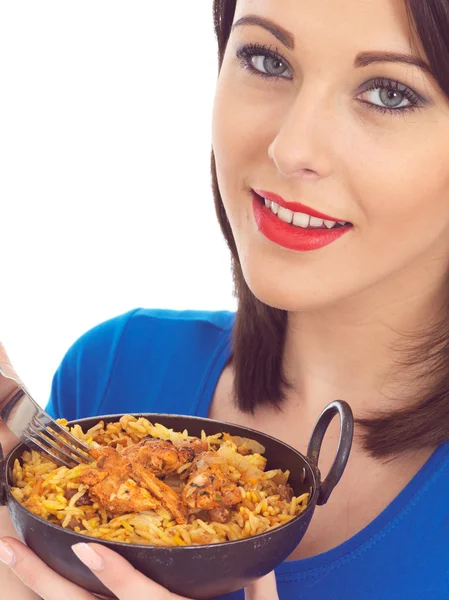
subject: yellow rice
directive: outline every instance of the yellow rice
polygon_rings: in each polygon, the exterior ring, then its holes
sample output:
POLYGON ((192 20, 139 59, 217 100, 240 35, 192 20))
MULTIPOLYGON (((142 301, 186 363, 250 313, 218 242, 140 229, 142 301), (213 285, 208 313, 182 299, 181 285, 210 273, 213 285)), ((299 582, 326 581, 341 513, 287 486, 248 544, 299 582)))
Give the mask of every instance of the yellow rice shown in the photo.
MULTIPOLYGON (((231 519, 228 523, 206 522, 199 517, 187 524, 177 524, 170 513, 162 507, 152 510, 121 515, 113 518, 95 502, 88 506, 76 506, 77 501, 83 496, 86 488, 79 480, 83 471, 92 466, 80 465, 71 469, 59 467, 42 455, 34 451, 27 451, 14 463, 12 492, 16 500, 33 513, 60 526, 94 538, 128 543, 164 546, 182 546, 218 543, 240 539, 259 534, 284 524, 303 512, 307 506, 310 497, 307 493, 289 500, 282 499, 277 492, 277 481, 287 482, 289 473, 278 470, 265 471, 266 459, 260 454, 242 455, 238 453, 236 440, 227 434, 206 435, 203 431, 200 439, 208 442, 210 449, 221 449, 225 454, 230 474, 240 489, 242 501, 232 509, 231 519), (71 489, 76 493, 68 500, 64 495, 71 489)), ((71 433, 93 448, 114 443, 120 448, 134 444, 149 436, 165 440, 189 439, 188 431, 176 432, 159 424, 152 424, 148 420, 125 415, 119 421, 107 424, 100 422, 85 433, 78 424, 70 429, 71 433)), ((181 482, 179 478, 179 483, 173 482, 173 486, 179 493, 181 482)), ((67 428, 67 421, 59 420, 60 424, 67 428)))

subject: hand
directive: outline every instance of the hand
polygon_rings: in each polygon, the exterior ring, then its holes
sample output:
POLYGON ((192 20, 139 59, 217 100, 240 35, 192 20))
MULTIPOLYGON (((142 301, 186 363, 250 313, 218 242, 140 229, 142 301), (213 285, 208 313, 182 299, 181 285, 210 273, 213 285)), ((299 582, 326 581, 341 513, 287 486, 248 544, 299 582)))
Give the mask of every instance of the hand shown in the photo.
MULTIPOLYGON (((85 544, 75 544, 72 548, 77 556, 119 600, 133 600, 146 598, 153 600, 188 600, 170 592, 147 578, 135 569, 121 556, 102 545, 94 543, 85 544)), ((96 596, 70 582, 54 572, 28 548, 17 540, 10 538, 3 538, 0 542, 0 558, 9 562, 10 567, 23 583, 44 600, 60 600, 65 597, 69 600, 96 600, 96 596), (1 543, 6 543, 6 552, 2 550, 1 543)), ((273 573, 250 585, 245 591, 245 600, 278 600, 275 578, 273 573)), ((16 596, 16 600, 22 600, 16 596)))
MULTIPOLYGON (((39 600, 37 596, 29 589, 23 586, 11 570, 9 570, 0 563, 0 576, 2 597, 9 598, 14 598, 14 600, 39 600)), ((0 443, 3 455, 6 456, 20 441, 6 426, 0 419, 0 443)), ((0 537, 5 536, 17 536, 6 507, 0 507, 0 537)), ((16 376, 4 347, 0 342, 0 365, 5 372, 10 372, 16 376)))
MULTIPOLYGON (((4 456, 6 456, 10 451, 14 447, 20 443, 20 440, 13 433, 9 431, 4 423, 0 419, 0 442, 4 456)), ((16 374, 12 366, 3 344, 0 343, 0 365, 6 372, 10 372, 16 376, 16 374)))

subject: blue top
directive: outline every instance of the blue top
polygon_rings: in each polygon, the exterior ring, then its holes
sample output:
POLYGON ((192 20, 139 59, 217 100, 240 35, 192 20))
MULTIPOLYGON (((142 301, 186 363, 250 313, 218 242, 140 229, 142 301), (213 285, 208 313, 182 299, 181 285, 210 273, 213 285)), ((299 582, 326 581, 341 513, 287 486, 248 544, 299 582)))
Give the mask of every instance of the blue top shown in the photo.
MULTIPOLYGON (((181 312, 138 309, 99 325, 84 335, 70 348, 54 378, 48 410, 54 416, 72 419, 105 414, 155 412, 207 416, 217 381, 228 359, 234 314, 226 312, 181 312)), ((449 444, 443 444, 432 456, 407 486, 375 520, 359 533, 338 547, 314 557, 282 564, 277 570, 280 600, 433 600, 449 598, 449 444)), ((229 600, 243 600, 243 592, 225 596, 229 600)))

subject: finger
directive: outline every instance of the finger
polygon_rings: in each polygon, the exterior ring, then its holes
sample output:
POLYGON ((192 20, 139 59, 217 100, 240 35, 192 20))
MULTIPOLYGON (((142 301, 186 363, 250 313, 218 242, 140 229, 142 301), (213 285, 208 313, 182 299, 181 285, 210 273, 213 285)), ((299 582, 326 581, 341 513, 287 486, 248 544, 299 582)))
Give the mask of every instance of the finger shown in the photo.
POLYGON ((13 367, 5 349, 4 345, 0 341, 0 366, 6 375, 15 379, 20 380, 16 372, 13 367))
MULTIPOLYGON (((20 441, 16 436, 9 431, 4 423, 0 419, 0 443, 1 443, 4 455, 6 456, 12 448, 16 446, 20 441)), ((18 378, 11 364, 10 360, 2 343, 0 343, 0 367, 5 374, 9 377, 18 378)), ((0 387, 1 387, 1 391, 8 395, 10 391, 9 388, 15 389, 15 384, 8 380, 2 380, 0 387)))
POLYGON ((136 600, 136 598, 151 598, 151 600, 188 600, 173 594, 138 571, 122 557, 107 547, 94 543, 80 543, 73 545, 72 549, 76 555, 98 578, 120 600, 136 600))
POLYGON ((245 600, 279 600, 276 581, 274 572, 273 572, 249 585, 245 590, 245 600))
POLYGON ((6 552, 2 554, 8 561, 8 548, 13 552, 9 554, 9 566, 20 580, 40 597, 44 600, 61 600, 63 597, 71 600, 95 600, 94 596, 88 592, 65 579, 53 571, 26 546, 20 542, 12 538, 2 538, 0 542, 6 543, 6 552))

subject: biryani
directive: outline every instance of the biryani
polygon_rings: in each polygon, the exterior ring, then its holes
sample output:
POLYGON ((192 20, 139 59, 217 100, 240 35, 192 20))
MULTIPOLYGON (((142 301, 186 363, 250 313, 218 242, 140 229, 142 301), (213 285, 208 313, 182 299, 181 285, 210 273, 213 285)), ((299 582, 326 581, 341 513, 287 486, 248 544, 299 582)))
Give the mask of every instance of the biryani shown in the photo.
POLYGON ((266 470, 265 448, 256 441, 231 435, 225 432, 208 436, 203 430, 200 437, 190 436, 187 431, 178 432, 146 419, 125 415, 118 421, 106 424, 102 420, 86 432, 78 425, 69 428, 66 420, 57 421, 88 446, 94 462, 69 468, 60 467, 36 451, 26 451, 14 462, 12 495, 29 511, 54 524, 94 538, 126 543, 165 546, 184 546, 219 543, 245 538, 266 532, 290 521, 307 508, 310 494, 295 495, 288 482, 290 473, 279 469, 266 470))

